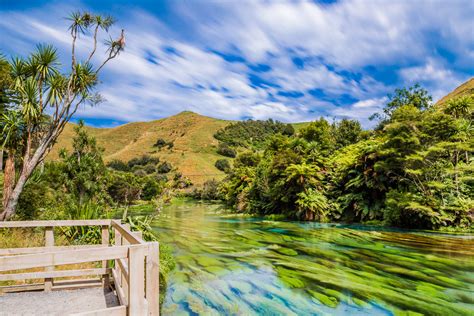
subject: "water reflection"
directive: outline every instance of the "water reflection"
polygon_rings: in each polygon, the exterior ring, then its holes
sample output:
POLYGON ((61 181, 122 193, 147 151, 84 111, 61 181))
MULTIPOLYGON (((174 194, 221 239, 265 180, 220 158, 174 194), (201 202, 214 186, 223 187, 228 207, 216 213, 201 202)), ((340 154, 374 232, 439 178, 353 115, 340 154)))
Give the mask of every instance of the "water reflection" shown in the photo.
POLYGON ((176 257, 177 267, 170 277, 162 314, 175 315, 216 314, 257 315, 404 315, 408 312, 435 315, 472 315, 474 310, 474 239, 470 236, 450 236, 417 232, 412 232, 332 224, 269 221, 232 217, 216 214, 220 206, 183 202, 177 202, 163 211, 154 225, 162 240, 174 246, 176 257))

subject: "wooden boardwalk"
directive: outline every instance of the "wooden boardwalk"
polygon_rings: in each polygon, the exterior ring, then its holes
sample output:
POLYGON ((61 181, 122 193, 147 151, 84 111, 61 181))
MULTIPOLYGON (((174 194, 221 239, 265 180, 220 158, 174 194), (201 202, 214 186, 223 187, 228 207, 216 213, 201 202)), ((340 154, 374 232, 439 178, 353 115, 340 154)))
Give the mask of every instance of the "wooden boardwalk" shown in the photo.
POLYGON ((0 316, 21 315, 62 315, 87 313, 101 311, 106 311, 109 313, 115 309, 121 309, 119 300, 113 291, 98 287, 73 290, 65 290, 48 292, 42 291, 34 291, 11 293, 0 296, 0 316))
MULTIPOLYGON (((46 310, 45 314, 116 315, 159 315, 159 246, 157 242, 146 242, 142 240, 140 232, 132 232, 128 225, 122 225, 118 220, 80 220, 76 221, 50 221, 0 222, 0 228, 13 228, 28 227, 43 228, 45 232, 45 247, 39 247, 0 249, 0 281, 43 280, 39 283, 4 286, 0 286, 1 306, 0 314, 19 314, 14 310, 7 310, 8 306, 15 307, 15 301, 32 303, 30 299, 41 297, 43 304, 50 305, 46 310), (66 226, 101 226, 102 245, 54 246, 54 228, 66 226), (88 262, 100 262, 101 267, 85 269, 63 269, 65 265, 78 264, 88 262), (88 303, 80 303, 80 295, 90 298, 88 303), (99 288, 99 291, 83 291, 88 288, 99 288), (68 309, 68 303, 79 302, 77 305, 73 303, 68 309), (61 270, 54 267, 63 266, 61 270), (44 291, 37 293, 31 291, 44 291), (114 242, 110 243, 111 237, 114 242)), ((34 314, 44 314, 38 309, 34 314)))

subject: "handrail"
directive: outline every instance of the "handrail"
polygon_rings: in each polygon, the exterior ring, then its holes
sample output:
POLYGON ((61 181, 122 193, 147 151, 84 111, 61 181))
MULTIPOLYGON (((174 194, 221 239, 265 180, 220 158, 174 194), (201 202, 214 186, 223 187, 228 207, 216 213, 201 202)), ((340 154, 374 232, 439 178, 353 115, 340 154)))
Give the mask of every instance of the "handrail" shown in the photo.
POLYGON ((117 246, 105 248, 102 247, 98 248, 80 249, 72 250, 64 250, 48 252, 37 254, 31 254, 11 256, 0 256, 0 271, 4 271, 35 268, 80 263, 127 258, 129 249, 135 245, 130 246, 117 246))
POLYGON ((64 220, 42 221, 0 221, 0 228, 14 228, 43 227, 49 227, 72 226, 110 226, 112 220, 108 219, 102 220, 64 220))
POLYGON ((116 220, 112 220, 111 224, 113 228, 117 229, 121 236, 126 239, 129 243, 134 244, 144 244, 145 242, 141 238, 136 235, 127 227, 121 224, 120 221, 116 220))
MULTIPOLYGON (((145 242, 141 236, 141 232, 132 232, 128 224, 123 224, 118 220, 71 220, 49 221, 23 221, 0 222, 0 228, 20 228, 45 227, 45 247, 14 248, 0 249, 0 272, 39 268, 44 268, 44 271, 14 273, 10 274, 0 273, 0 281, 32 279, 44 279, 44 291, 63 289, 65 285, 54 284, 53 278, 99 275, 103 277, 103 285, 107 286, 110 274, 113 280, 116 292, 120 302, 126 309, 127 315, 159 315, 159 244, 155 242, 145 242), (90 245, 54 246, 54 227, 62 226, 102 226, 102 244, 90 245), (74 270, 54 270, 54 266, 98 261, 102 261, 102 268, 94 268, 74 270), (111 245, 109 240, 110 228, 115 235, 115 244, 111 245), (114 259, 116 263, 114 268, 110 268, 109 261, 114 259)), ((26 289, 41 289, 40 284, 31 284, 23 286, 26 289)), ((86 286, 87 281, 81 280, 75 280, 79 282, 77 287, 86 286)), ((113 313, 113 307, 106 310, 113 313)), ((20 286, 15 286, 16 290, 20 286)))

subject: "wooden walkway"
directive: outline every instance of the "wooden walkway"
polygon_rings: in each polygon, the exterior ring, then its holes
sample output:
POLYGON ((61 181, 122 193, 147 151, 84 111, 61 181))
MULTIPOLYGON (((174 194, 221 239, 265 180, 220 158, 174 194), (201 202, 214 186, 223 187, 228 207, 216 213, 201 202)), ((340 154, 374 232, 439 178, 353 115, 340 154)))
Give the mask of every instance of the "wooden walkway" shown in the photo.
POLYGON ((122 225, 118 220, 80 220, 76 221, 52 221, 0 222, 0 228, 41 227, 45 232, 45 247, 39 247, 0 249, 0 281, 43 280, 39 283, 8 286, 0 286, 0 301, 1 305, 0 314, 18 314, 18 310, 7 310, 8 306, 15 307, 14 302, 23 300, 29 304, 31 299, 40 295, 44 305, 50 305, 44 313, 37 309, 35 314, 50 314, 109 315, 159 315, 159 246, 157 242, 146 242, 142 240, 140 232, 131 232, 128 225, 122 225), (66 226, 101 226, 102 245, 54 246, 54 228, 66 226), (87 262, 100 262, 101 267, 85 269, 55 269, 55 267, 87 262), (93 295, 88 304, 80 303, 81 295, 87 296, 93 295), (99 288, 99 291, 82 292, 89 288, 99 288), (65 280, 73 277, 80 277, 83 279, 65 280), (68 309, 68 303, 79 302, 77 305, 72 304, 68 309), (43 291, 41 294, 31 291, 43 291), (113 244, 109 243, 112 235, 113 244))
POLYGON ((115 308, 121 310, 119 299, 113 291, 98 287, 86 288, 74 290, 65 290, 48 292, 42 291, 35 291, 11 293, 0 296, 0 316, 23 315, 61 315, 88 313, 93 312, 102 311, 110 313, 115 308))

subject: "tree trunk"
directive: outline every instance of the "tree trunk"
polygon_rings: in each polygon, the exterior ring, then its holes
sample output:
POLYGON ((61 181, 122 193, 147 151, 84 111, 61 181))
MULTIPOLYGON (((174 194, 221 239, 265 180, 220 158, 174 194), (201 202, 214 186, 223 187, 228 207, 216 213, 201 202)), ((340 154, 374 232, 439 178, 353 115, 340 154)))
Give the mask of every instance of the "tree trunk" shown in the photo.
MULTIPOLYGON (((27 181, 31 174, 38 164, 45 153, 49 142, 45 142, 38 147, 34 154, 29 160, 30 161, 25 161, 18 180, 15 185, 15 176, 10 177, 13 184, 9 189, 11 193, 7 194, 10 196, 7 198, 4 197, 4 208, 0 215, 0 221, 5 221, 10 219, 15 213, 19 198, 27 181), (10 190, 14 187, 13 191, 10 190)), ((10 158, 10 156, 13 157, 13 174, 14 172, 14 156, 9 153, 9 156, 7 160, 7 163, 10 158)), ((5 180, 7 177, 5 174, 5 180)), ((7 170, 7 164, 6 165, 7 170)))
POLYGON ((2 148, 0 151, 0 172, 2 172, 3 168, 3 157, 4 151, 2 148))
POLYGON ((15 183, 15 159, 14 154, 12 151, 8 151, 8 155, 5 166, 4 178, 3 189, 3 196, 2 205, 4 210, 6 209, 7 203, 14 189, 15 183))
POLYGON ((5 221, 10 219, 15 213, 18 202, 21 192, 22 192, 25 185, 28 177, 27 176, 26 178, 24 174, 21 174, 19 179, 16 185, 15 184, 15 188, 9 197, 2 213, 0 213, 0 221, 5 221))

